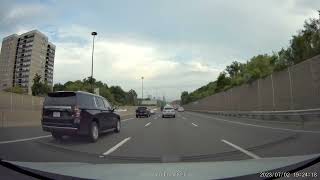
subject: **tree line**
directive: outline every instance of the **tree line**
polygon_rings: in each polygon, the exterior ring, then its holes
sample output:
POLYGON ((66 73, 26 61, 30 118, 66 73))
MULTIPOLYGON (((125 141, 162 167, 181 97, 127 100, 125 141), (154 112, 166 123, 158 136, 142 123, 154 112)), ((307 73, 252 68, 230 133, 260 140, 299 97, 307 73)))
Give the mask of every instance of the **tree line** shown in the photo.
MULTIPOLYGON (((89 92, 93 93, 92 86, 92 83, 94 88, 99 88, 99 94, 107 99, 114 105, 137 105, 138 103, 137 97, 137 93, 132 89, 126 92, 119 86, 109 86, 105 83, 98 81, 94 78, 91 79, 91 77, 85 78, 83 80, 69 81, 63 84, 59 83, 54 84, 53 87, 49 86, 47 82, 40 79, 42 78, 40 75, 36 74, 33 79, 33 84, 31 88, 32 92, 32 95, 37 96, 44 96, 53 91, 82 91, 89 92)), ((6 91, 23 94, 24 90, 18 86, 14 86, 14 87, 6 89, 6 91)))
POLYGON ((84 91, 93 93, 92 90, 91 84, 92 82, 94 88, 99 88, 99 94, 109 100, 112 104, 117 105, 137 105, 137 93, 132 89, 126 92, 119 86, 110 86, 110 87, 105 83, 98 81, 94 78, 89 77, 82 80, 70 81, 67 82, 63 84, 59 83, 53 85, 53 91, 84 91))
MULTIPOLYGON (((292 36, 292 37, 287 48, 283 48, 279 51, 271 54, 261 54, 250 58, 247 62, 243 63, 236 61, 234 61, 223 70, 219 75, 216 80, 205 85, 190 93, 186 91, 182 92, 181 96, 181 100, 182 104, 186 104, 200 99, 229 89, 236 86, 239 86, 246 83, 250 83, 260 78, 264 78, 274 72, 283 70, 293 65, 301 62, 319 54, 320 54, 320 18, 318 19, 310 19, 305 21, 303 29, 299 30, 297 34, 292 36)), ((319 13, 320 16, 320 10, 319 13)))

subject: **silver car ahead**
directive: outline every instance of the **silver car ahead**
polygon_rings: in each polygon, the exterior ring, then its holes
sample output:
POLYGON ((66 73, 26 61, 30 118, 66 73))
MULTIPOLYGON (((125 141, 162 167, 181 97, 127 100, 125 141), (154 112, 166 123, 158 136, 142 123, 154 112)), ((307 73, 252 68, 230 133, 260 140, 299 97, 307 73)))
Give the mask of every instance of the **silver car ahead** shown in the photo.
POLYGON ((184 108, 183 107, 179 107, 178 110, 178 112, 184 112, 184 108))
POLYGON ((172 117, 175 118, 175 111, 173 107, 164 107, 163 111, 162 112, 162 118, 168 117, 172 117))

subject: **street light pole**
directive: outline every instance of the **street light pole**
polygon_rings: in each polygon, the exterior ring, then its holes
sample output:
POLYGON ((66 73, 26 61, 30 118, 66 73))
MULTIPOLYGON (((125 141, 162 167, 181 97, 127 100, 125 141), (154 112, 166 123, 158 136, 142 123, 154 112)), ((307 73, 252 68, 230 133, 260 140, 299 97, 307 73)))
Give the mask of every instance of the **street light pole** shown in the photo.
POLYGON ((92 32, 91 34, 93 37, 93 42, 92 53, 92 57, 91 72, 91 93, 94 93, 93 80, 93 63, 94 49, 94 43, 95 37, 97 34, 97 32, 92 32))
POLYGON ((143 99, 143 81, 144 77, 143 76, 141 77, 142 81, 142 101, 143 99))

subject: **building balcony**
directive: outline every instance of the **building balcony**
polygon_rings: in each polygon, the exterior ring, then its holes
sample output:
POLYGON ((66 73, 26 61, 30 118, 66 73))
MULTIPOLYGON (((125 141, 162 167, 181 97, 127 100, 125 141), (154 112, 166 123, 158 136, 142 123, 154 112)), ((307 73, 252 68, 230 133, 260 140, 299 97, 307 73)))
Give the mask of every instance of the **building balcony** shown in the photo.
POLYGON ((28 72, 31 70, 29 69, 16 69, 15 73, 16 72, 19 73, 23 73, 28 72))
POLYGON ((19 58, 31 57, 31 54, 21 54, 20 56, 20 54, 16 57, 19 58))
POLYGON ((18 75, 14 77, 17 79, 18 78, 28 78, 30 76, 26 75, 18 75))

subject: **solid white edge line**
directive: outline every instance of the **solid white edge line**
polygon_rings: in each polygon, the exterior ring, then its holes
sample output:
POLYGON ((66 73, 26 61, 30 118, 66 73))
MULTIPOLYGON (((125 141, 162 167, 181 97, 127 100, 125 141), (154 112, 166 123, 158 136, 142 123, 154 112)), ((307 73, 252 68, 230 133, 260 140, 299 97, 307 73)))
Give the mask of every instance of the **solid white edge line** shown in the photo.
POLYGON ((199 115, 197 116, 200 116, 212 119, 219 121, 229 122, 230 123, 237 124, 245 126, 249 126, 263 128, 277 130, 288 131, 293 132, 310 133, 320 133, 320 131, 305 130, 291 129, 285 128, 281 128, 266 126, 252 124, 239 122, 232 121, 224 119, 218 118, 202 115, 197 114, 199 115))
POLYGON ((230 146, 231 146, 236 149, 253 158, 256 159, 260 159, 260 157, 255 154, 253 154, 253 153, 246 150, 230 142, 226 140, 222 139, 221 141, 229 145, 230 146))
POLYGON ((126 121, 134 119, 135 118, 129 118, 127 119, 121 120, 122 122, 126 122, 126 121))
POLYGON ((103 153, 104 157, 106 155, 108 155, 116 150, 121 146, 131 139, 131 137, 126 138, 124 139, 113 147, 111 148, 107 151, 103 153))
POLYGON ((15 142, 19 142, 28 141, 39 139, 51 137, 53 135, 47 135, 45 136, 41 136, 29 138, 19 139, 15 140, 1 141, 0 140, 0 144, 17 143, 15 142))
POLYGON ((194 123, 192 123, 193 126, 198 127, 198 125, 194 123))
POLYGON ((145 127, 149 126, 151 123, 152 122, 150 122, 146 124, 145 127))

